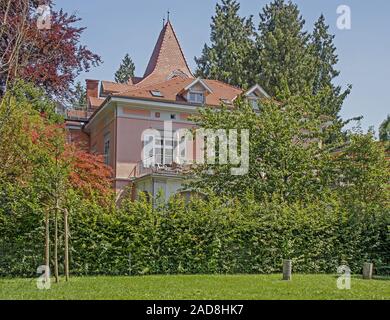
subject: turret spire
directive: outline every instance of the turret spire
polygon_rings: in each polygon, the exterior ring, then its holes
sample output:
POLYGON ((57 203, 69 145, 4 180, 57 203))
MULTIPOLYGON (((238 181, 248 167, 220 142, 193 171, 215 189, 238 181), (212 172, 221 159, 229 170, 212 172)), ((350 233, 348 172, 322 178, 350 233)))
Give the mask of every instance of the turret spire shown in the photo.
POLYGON ((168 16, 168 20, 165 24, 160 34, 145 72, 144 79, 140 83, 141 85, 162 82, 167 80, 172 73, 178 71, 187 76, 193 79, 193 76, 189 68, 171 23, 168 16))

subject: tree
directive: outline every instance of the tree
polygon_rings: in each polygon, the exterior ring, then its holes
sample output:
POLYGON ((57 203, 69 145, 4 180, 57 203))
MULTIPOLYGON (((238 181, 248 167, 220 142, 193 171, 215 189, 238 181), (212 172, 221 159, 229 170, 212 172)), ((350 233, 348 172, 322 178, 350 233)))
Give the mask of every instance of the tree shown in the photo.
POLYGON ((200 115, 194 119, 199 127, 216 130, 245 129, 249 130, 249 169, 247 174, 235 176, 231 174, 231 168, 238 167, 231 164, 224 165, 207 163, 203 165, 196 165, 194 173, 199 179, 194 180, 193 187, 205 190, 210 189, 216 194, 236 197, 247 194, 254 194, 256 200, 260 202, 269 200, 275 197, 288 201, 302 200, 322 193, 321 184, 318 180, 317 172, 321 172, 322 158, 323 151, 318 142, 321 136, 320 121, 312 110, 319 107, 314 101, 308 102, 301 98, 292 98, 282 105, 273 101, 263 101, 261 107, 261 114, 257 114, 249 103, 245 101, 236 101, 234 109, 225 107, 218 110, 207 108, 200 110, 200 115), (209 174, 212 169, 213 174, 209 174))
MULTIPOLYGON (((100 57, 89 50, 84 46, 79 44, 81 34, 86 29, 74 26, 82 20, 74 15, 70 15, 62 11, 51 10, 51 25, 49 29, 38 29, 36 12, 40 1, 17 0, 1 1, 0 12, 0 19, 2 23, 0 34, 0 57, 2 62, 0 66, 0 85, 5 91, 17 79, 22 79, 44 89, 50 96, 58 98, 69 97, 70 87, 76 77, 83 71, 88 71, 91 66, 98 65, 101 61, 100 57)), ((52 7, 52 1, 48 0, 46 4, 52 7)))
POLYGON ((115 80, 117 83, 121 83, 123 84, 127 83, 130 79, 134 77, 135 67, 135 66, 129 54, 126 54, 120 65, 119 69, 118 70, 115 74, 115 80))
POLYGON ((254 43, 253 39, 254 33, 254 26, 252 21, 252 17, 246 18, 241 18, 238 12, 240 8, 240 4, 234 0, 222 0, 222 3, 216 5, 216 12, 212 19, 210 40, 212 45, 205 44, 201 57, 195 59, 197 66, 196 75, 205 78, 219 80, 240 87, 246 88, 252 84, 252 77, 251 69, 253 65, 251 58, 254 47, 254 43))
POLYGON ((335 36, 329 33, 329 27, 325 23, 325 18, 322 14, 316 23, 311 39, 311 49, 315 60, 313 88, 313 94, 316 95, 323 91, 327 92, 321 104, 321 112, 323 115, 327 115, 333 119, 337 118, 345 99, 349 94, 351 90, 351 85, 343 92, 342 91, 341 86, 336 86, 332 83, 334 79, 339 76, 340 72, 334 68, 338 62, 338 57, 336 53, 336 48, 333 42, 335 36))
POLYGON ((380 126, 379 131, 379 137, 381 141, 390 141, 390 114, 389 116, 388 114, 387 119, 384 120, 380 126))
POLYGON ((59 244, 59 224, 62 219, 62 212, 65 231, 65 246, 67 237, 67 211, 65 205, 70 195, 76 195, 100 204, 108 205, 112 195, 111 182, 111 171, 99 157, 87 154, 83 151, 79 151, 76 146, 66 143, 66 131, 62 121, 50 116, 54 105, 45 94, 43 90, 37 89, 18 80, 12 90, 7 91, 0 104, 0 119, 5 112, 8 119, 0 129, 0 160, 3 164, 0 168, 0 195, 2 195, 2 204, 9 212, 17 211, 15 218, 25 219, 36 223, 34 229, 41 230, 40 226, 43 222, 45 226, 45 265, 50 265, 50 241, 54 238, 54 272, 57 282, 59 278, 59 266, 58 254, 59 244), (16 210, 24 206, 30 208, 33 213, 29 218, 23 216, 24 212, 16 210), (54 235, 49 227, 54 221, 54 235))
POLYGON ((307 33, 303 31, 305 22, 301 16, 298 7, 290 1, 286 4, 284 0, 275 0, 266 6, 260 14, 259 33, 257 37, 257 49, 256 56, 257 60, 255 74, 257 80, 271 96, 275 96, 282 91, 292 95, 298 95, 303 93, 312 87, 313 77, 313 58, 308 47, 309 37, 307 33))
POLYGON ((72 105, 77 107, 81 107, 85 108, 87 104, 87 100, 86 89, 81 83, 82 82, 78 81, 75 86, 73 90, 73 96, 71 99, 71 103, 72 105))

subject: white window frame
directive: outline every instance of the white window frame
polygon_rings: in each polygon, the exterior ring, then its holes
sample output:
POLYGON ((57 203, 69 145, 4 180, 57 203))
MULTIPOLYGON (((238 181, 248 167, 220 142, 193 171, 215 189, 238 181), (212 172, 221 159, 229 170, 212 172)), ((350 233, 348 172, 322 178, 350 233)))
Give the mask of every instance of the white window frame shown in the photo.
POLYGON ((165 137, 162 131, 160 135, 156 135, 148 134, 144 135, 143 140, 143 166, 146 168, 156 164, 165 165, 170 165, 176 161, 175 156, 175 150, 178 150, 178 156, 182 159, 186 159, 187 155, 187 140, 184 136, 179 138, 179 141, 177 141, 178 136, 174 133, 172 137, 165 137))
POLYGON ((143 136, 143 165, 145 168, 149 167, 153 164, 155 157, 155 152, 154 148, 155 142, 155 136, 153 135, 148 134, 143 136))
POLYGON ((187 96, 188 103, 189 102, 197 104, 204 104, 205 102, 205 95, 204 91, 189 90, 187 96), (202 101, 195 100, 195 101, 191 99, 191 94, 198 95, 198 96, 201 95, 202 97, 202 101))

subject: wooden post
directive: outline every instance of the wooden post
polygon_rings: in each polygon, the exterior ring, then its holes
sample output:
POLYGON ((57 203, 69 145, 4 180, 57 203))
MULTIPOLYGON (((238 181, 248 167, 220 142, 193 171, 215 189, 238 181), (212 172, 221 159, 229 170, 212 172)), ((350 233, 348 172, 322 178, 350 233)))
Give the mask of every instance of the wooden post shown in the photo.
POLYGON ((46 270, 45 275, 46 281, 48 280, 47 278, 49 277, 50 259, 50 237, 49 230, 50 232, 49 221, 50 211, 48 210, 46 211, 45 220, 45 260, 46 270))
POLYGON ((292 266, 292 261, 290 260, 283 260, 283 280, 289 281, 291 280, 292 266))
POLYGON ((58 261, 58 207, 56 207, 55 210, 55 230, 54 249, 54 266, 55 278, 55 282, 58 283, 59 281, 58 261))
POLYGON ((65 255, 64 268, 66 281, 70 280, 69 279, 69 257, 68 238, 68 211, 65 207, 64 212, 64 225, 65 243, 65 255))
POLYGON ((371 263, 364 263, 363 268, 363 279, 370 280, 372 279, 373 271, 373 264, 371 263))

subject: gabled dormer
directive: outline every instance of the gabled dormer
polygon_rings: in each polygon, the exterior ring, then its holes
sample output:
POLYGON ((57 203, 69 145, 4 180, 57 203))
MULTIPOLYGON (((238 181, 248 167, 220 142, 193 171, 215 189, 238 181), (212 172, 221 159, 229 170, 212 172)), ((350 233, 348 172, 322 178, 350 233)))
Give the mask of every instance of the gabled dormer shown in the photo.
POLYGON ((183 89, 181 95, 185 98, 188 103, 197 104, 205 104, 207 95, 212 94, 213 92, 211 88, 200 78, 197 78, 183 89))
POLYGON ((260 108, 260 103, 262 99, 269 99, 270 97, 266 92, 260 85, 256 84, 251 88, 244 94, 252 105, 255 110, 259 110, 260 108))

